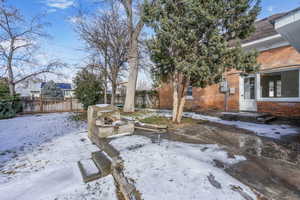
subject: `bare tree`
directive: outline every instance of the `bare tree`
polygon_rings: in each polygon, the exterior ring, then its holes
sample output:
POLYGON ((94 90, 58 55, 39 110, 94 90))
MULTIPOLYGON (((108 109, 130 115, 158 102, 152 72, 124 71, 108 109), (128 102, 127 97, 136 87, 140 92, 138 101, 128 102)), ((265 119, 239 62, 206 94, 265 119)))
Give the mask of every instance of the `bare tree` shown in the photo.
POLYGON ((41 23, 40 20, 43 16, 34 16, 31 20, 27 21, 18 8, 7 5, 4 0, 0 5, 0 54, 2 67, 2 71, 8 76, 8 82, 10 91, 10 95, 15 95, 15 85, 31 77, 39 75, 43 73, 49 73, 54 72, 55 69, 62 65, 59 61, 54 61, 43 65, 39 65, 36 59, 34 58, 38 48, 38 43, 39 39, 47 36, 43 31, 45 25, 48 25, 45 23, 41 23), (34 68, 38 67, 38 69, 34 68))
POLYGON ((94 15, 90 16, 85 16, 81 14, 78 18, 79 19, 76 24, 76 29, 80 36, 86 43, 89 49, 89 50, 96 51, 98 56, 99 61, 97 65, 105 75, 110 82, 112 91, 111 100, 111 104, 114 104, 118 80, 119 80, 123 72, 126 68, 127 55, 128 35, 126 23, 120 16, 118 10, 115 6, 112 6, 112 9, 101 14, 98 13, 94 15))
MULTIPOLYGON (((139 68, 139 37, 144 26, 143 15, 144 15, 143 6, 140 1, 128 0, 119 0, 123 6, 126 12, 127 20, 127 24, 129 37, 128 50, 128 60, 129 70, 128 79, 128 83, 126 91, 126 96, 124 108, 124 112, 134 112, 135 108, 135 93, 139 68)), ((150 0, 150 4, 154 4, 155 0, 150 0)))

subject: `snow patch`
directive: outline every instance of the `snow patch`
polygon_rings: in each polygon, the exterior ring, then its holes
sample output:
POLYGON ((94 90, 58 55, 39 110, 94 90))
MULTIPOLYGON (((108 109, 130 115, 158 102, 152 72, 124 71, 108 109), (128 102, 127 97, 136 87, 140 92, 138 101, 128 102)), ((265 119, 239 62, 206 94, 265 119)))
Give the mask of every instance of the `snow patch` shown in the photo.
POLYGON ((85 159, 87 160, 81 160, 80 163, 81 163, 83 168, 86 173, 87 176, 94 175, 92 174, 96 174, 100 171, 99 170, 96 166, 93 160, 89 159, 85 159))
POLYGON ((246 186, 226 173, 221 169, 215 167, 214 160, 218 160, 230 165, 245 160, 244 156, 236 156, 233 158, 229 158, 226 152, 221 149, 218 145, 211 145, 189 144, 164 140, 159 144, 153 144, 150 139, 142 136, 131 136, 116 139, 110 142, 114 147, 120 151, 120 154, 124 161, 124 172, 127 177, 133 179, 137 188, 141 193, 143 199, 148 200, 166 199, 167 200, 179 200, 183 199, 194 200, 202 199, 209 200, 222 200, 226 199, 235 200, 239 200, 243 199, 240 194, 232 190, 233 186, 241 187, 243 191, 256 200, 255 194, 246 186), (209 182, 208 177, 212 175, 217 182, 221 184, 221 188, 216 188, 209 182))
POLYGON ((109 104, 96 104, 96 106, 101 108, 106 107, 111 105, 109 104))
MULTIPOLYGON (((84 199, 89 200, 99 199, 104 200, 117 200, 115 187, 113 177, 109 176, 86 184, 83 183, 80 171, 77 165, 77 161, 90 159, 91 152, 99 150, 95 145, 92 145, 87 136, 87 132, 82 130, 86 129, 86 124, 83 124, 69 120, 70 114, 64 113, 62 114, 52 114, 24 116, 6 120, 0 120, 0 149, 6 151, 0 155, 0 194, 1 200, 51 200, 55 199, 74 200, 84 199)), ((96 169, 90 167, 88 172, 92 172, 96 169)))

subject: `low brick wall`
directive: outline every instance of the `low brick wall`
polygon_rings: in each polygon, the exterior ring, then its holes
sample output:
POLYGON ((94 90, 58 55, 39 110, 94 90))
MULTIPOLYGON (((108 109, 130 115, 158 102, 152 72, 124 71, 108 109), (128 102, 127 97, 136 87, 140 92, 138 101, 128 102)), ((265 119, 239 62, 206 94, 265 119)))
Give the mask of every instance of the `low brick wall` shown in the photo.
POLYGON ((258 112, 265 113, 269 113, 276 116, 287 117, 300 117, 300 102, 274 102, 264 101, 262 102, 258 101, 257 104, 258 112))

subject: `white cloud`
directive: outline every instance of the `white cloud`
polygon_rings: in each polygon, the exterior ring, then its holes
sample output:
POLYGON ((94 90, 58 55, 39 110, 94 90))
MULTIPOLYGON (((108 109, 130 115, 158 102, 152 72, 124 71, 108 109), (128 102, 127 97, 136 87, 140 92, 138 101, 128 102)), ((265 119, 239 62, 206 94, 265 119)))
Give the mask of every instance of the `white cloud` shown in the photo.
POLYGON ((75 4, 74 0, 46 0, 45 2, 48 7, 60 9, 65 9, 70 7, 74 5, 75 4))
POLYGON ((84 21, 84 19, 82 17, 74 16, 73 17, 69 17, 68 20, 71 24, 77 24, 84 21))
POLYGON ((272 12, 274 11, 274 6, 268 6, 267 9, 267 11, 272 12))

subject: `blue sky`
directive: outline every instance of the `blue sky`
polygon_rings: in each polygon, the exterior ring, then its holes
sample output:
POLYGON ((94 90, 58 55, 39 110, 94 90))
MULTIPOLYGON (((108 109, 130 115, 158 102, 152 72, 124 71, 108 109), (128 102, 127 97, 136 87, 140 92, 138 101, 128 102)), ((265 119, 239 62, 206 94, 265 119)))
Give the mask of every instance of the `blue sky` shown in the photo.
MULTIPOLYGON (((51 27, 47 27, 46 31, 52 36, 52 39, 48 41, 43 44, 43 50, 48 56, 50 58, 54 57, 63 60, 73 66, 81 62, 85 58, 85 54, 82 50, 83 46, 73 28, 69 20, 75 13, 76 0, 7 0, 13 5, 20 9, 25 17, 29 17, 35 15, 39 13, 47 13, 46 16, 45 21, 51 23, 51 27)), ((300 6, 300 0, 262 0, 262 11, 259 18, 263 18, 276 13, 288 11, 300 6)), ((86 5, 88 2, 89 6, 94 0, 80 0, 82 4, 86 5)), ((73 69, 68 72, 71 78, 73 69)))

